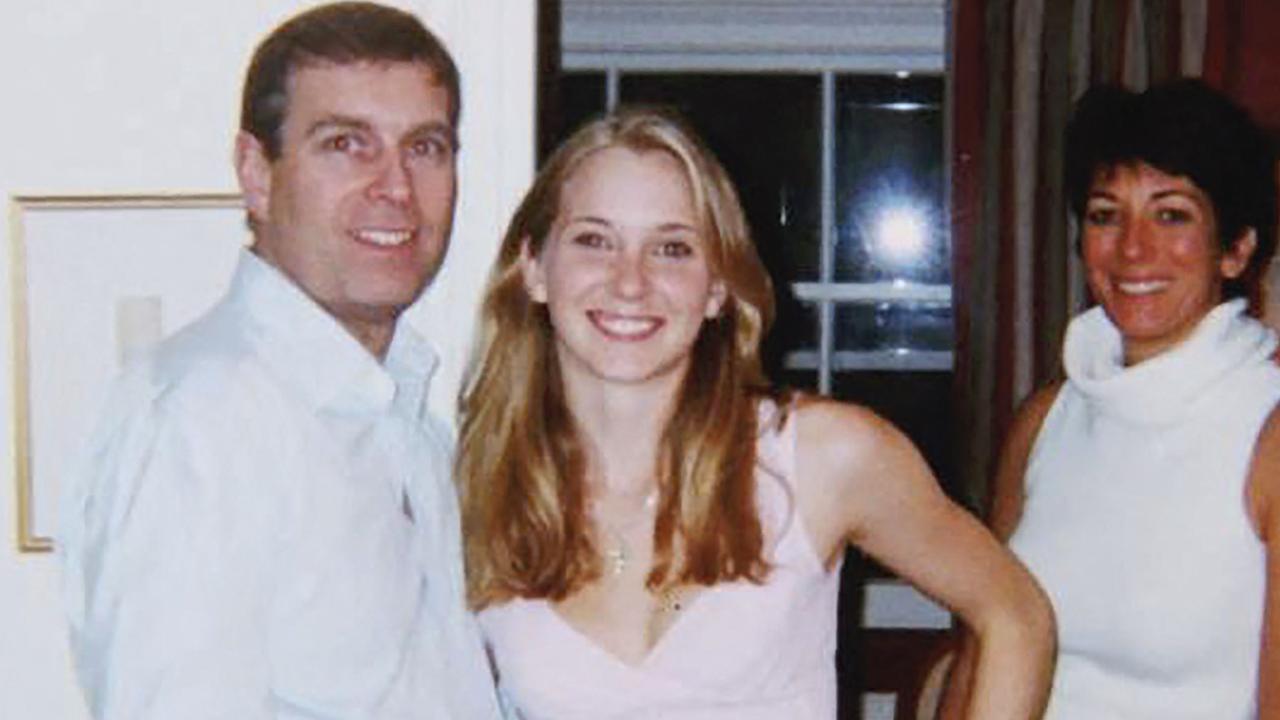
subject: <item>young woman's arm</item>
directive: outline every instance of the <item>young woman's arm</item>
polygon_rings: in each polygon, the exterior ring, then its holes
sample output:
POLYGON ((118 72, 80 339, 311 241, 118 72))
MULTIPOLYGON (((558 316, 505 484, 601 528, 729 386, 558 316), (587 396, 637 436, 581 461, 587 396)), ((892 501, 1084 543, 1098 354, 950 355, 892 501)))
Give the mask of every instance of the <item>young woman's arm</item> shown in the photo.
MULTIPOLYGON (((1024 479, 1028 458, 1043 421, 1059 392, 1061 384, 1055 383, 1034 393, 1019 409, 1004 442, 992 487, 991 504, 988 515, 988 527, 1001 542, 1007 542, 1019 523, 1023 507, 1025 486, 1024 479)), ((977 647, 972 634, 962 625, 958 630, 960 638, 956 659, 951 668, 938 713, 938 720, 964 720, 969 698, 977 647)))
POLYGON ((851 542, 958 615, 975 634, 976 646, 972 690, 965 704, 968 718, 1035 718, 1042 711, 1051 678, 1054 654, 1054 622, 1048 600, 1027 571, 975 518, 945 497, 919 453, 899 431, 872 413, 856 406, 817 401, 799 407, 797 461, 801 509, 816 546, 832 558, 851 542))

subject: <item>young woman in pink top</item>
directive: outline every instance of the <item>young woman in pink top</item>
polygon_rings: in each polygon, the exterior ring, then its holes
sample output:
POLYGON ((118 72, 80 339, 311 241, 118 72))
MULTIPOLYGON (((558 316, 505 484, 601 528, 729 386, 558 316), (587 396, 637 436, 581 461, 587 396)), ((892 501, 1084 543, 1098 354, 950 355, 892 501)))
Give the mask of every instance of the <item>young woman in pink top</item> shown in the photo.
POLYGON ((753 247, 736 194, 719 162, 677 120, 651 111, 625 111, 586 125, 547 162, 512 220, 486 290, 476 358, 463 391, 459 459, 470 602, 480 611, 505 697, 526 720, 593 718, 779 719, 835 718, 835 635, 838 564, 850 542, 946 605, 978 632, 981 647, 970 708, 971 718, 1029 718, 1040 712, 1051 673, 1054 622, 1047 601, 1026 571, 969 515, 946 499, 913 446, 888 423, 863 408, 816 398, 793 399, 767 388, 757 350, 773 312, 770 281, 753 247))

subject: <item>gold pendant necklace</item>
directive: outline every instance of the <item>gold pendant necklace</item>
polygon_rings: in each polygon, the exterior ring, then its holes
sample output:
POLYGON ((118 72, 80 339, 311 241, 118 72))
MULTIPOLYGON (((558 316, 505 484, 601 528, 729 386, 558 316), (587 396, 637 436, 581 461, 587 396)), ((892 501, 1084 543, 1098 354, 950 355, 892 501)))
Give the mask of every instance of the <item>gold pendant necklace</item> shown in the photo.
POLYGON ((621 575, 626 569, 629 559, 629 548, 624 538, 612 528, 606 528, 607 532, 613 536, 614 546, 604 550, 603 556, 613 576, 621 575))
POLYGON ((603 549, 601 554, 610 574, 615 577, 621 575, 628 567, 631 557, 631 551, 624 533, 646 518, 656 506, 658 494, 656 488, 643 501, 641 511, 633 518, 619 527, 600 519, 599 503, 595 505, 595 512, 597 524, 608 538, 612 546, 603 549))
POLYGON ((677 586, 672 585, 667 587, 661 591, 658 596, 659 604, 662 609, 668 612, 673 613, 681 611, 684 607, 683 599, 680 591, 677 586))

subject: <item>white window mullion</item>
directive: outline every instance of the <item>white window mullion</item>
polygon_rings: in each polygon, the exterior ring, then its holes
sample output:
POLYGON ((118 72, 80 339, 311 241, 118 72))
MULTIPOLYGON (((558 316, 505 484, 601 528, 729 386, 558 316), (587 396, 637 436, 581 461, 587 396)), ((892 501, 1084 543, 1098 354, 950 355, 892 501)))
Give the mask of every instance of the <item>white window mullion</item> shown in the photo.
MULTIPOLYGON (((835 79, 832 70, 822 72, 821 129, 821 182, 820 199, 821 231, 819 277, 820 284, 826 285, 832 283, 834 278, 835 246, 835 79)), ((820 395, 830 395, 832 383, 832 361, 834 349, 834 336, 835 306, 831 299, 823 298, 817 303, 819 331, 818 388, 820 395)))
POLYGON ((619 104, 620 90, 620 68, 614 64, 605 69, 606 75, 606 111, 611 112, 615 110, 619 104))
POLYGON ((827 300, 838 302, 909 302, 947 306, 951 304, 952 285, 948 284, 930 284, 896 280, 892 281, 839 283, 799 282, 791 283, 792 290, 797 299, 808 302, 827 300))

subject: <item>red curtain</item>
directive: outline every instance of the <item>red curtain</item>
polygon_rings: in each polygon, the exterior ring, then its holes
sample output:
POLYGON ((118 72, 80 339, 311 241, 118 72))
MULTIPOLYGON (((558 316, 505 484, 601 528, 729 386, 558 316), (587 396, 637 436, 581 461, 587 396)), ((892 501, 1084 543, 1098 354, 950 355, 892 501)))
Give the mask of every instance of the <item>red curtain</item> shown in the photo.
POLYGON ((1086 297, 1062 185, 1063 134, 1072 103, 1091 83, 1113 82, 1136 88, 1181 75, 1200 75, 1205 60, 1206 26, 1212 16, 1231 15, 1233 2, 1214 0, 955 0, 952 21, 952 125, 954 301, 957 329, 955 412, 960 470, 974 506, 985 507, 989 480, 1001 441, 1018 404, 1036 387, 1058 376, 1061 340, 1067 321, 1085 305, 1086 297))
POLYGON ((1230 95, 1249 109, 1255 120, 1272 131, 1273 135, 1280 136, 1280 44, 1275 40, 1280 28, 1280 3, 1275 0, 1210 0, 1208 4, 1208 22, 1203 78, 1230 95))

